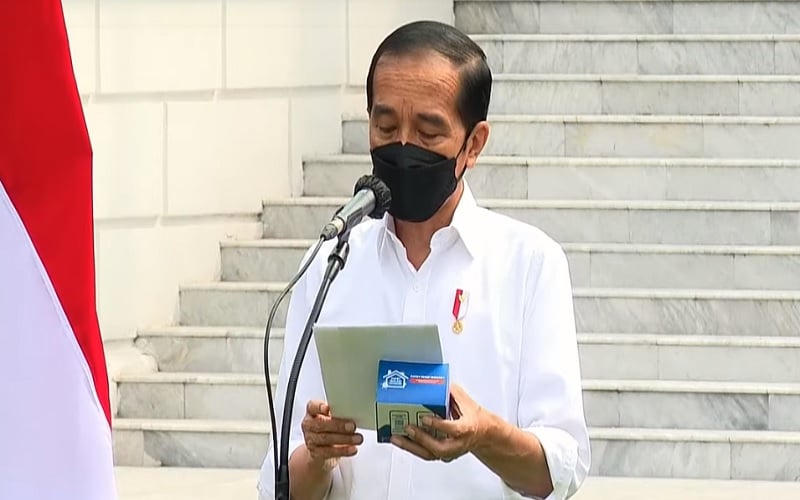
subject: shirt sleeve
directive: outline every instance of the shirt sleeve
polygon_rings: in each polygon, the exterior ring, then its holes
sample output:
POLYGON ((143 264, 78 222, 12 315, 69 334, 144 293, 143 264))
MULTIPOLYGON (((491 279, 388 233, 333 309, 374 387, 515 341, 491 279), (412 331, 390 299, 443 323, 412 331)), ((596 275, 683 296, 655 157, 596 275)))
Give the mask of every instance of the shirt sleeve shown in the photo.
POLYGON ((526 301, 523 322, 524 329, 521 344, 521 355, 518 416, 518 424, 523 430, 536 436, 543 447, 554 489, 546 500, 563 500, 575 494, 587 476, 591 459, 589 438, 583 408, 582 388, 571 285, 568 263, 564 251, 554 242, 533 258, 527 280, 526 301))
MULTIPOLYGON (((274 399, 276 424, 278 428, 278 443, 280 447, 281 427, 289 376, 305 325, 314 302, 321 277, 319 261, 312 263, 307 272, 297 283, 290 298, 286 321, 283 352, 274 399)), ((301 423, 305 415, 308 400, 326 400, 317 350, 313 341, 309 344, 299 376, 292 414, 289 448, 289 458, 304 442, 301 423)), ((270 437, 270 445, 263 463, 258 482, 258 489, 261 496, 267 498, 274 498, 275 469, 272 442, 270 437)), ((338 470, 334 474, 334 485, 341 481, 338 470)), ((327 254, 325 245, 318 254, 327 254)), ((310 249, 303 258, 304 263, 310 255, 310 249)))

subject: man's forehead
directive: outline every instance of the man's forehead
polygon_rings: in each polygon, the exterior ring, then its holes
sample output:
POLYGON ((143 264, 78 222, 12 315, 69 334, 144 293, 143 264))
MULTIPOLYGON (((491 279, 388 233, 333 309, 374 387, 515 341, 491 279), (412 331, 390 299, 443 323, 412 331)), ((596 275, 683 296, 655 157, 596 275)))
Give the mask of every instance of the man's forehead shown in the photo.
MULTIPOLYGON (((422 108, 414 111, 415 118, 438 128, 448 128, 448 118, 436 110, 422 108)), ((372 115, 373 117, 378 118, 384 116, 396 118, 401 112, 390 105, 382 103, 377 103, 373 106, 372 115)))
POLYGON ((376 66, 373 87, 376 105, 381 104, 392 107, 396 106, 399 101, 410 101, 423 105, 428 104, 448 110, 453 107, 458 86, 459 72, 445 57, 435 53, 427 53, 423 55, 394 56, 390 55, 382 56, 376 66))

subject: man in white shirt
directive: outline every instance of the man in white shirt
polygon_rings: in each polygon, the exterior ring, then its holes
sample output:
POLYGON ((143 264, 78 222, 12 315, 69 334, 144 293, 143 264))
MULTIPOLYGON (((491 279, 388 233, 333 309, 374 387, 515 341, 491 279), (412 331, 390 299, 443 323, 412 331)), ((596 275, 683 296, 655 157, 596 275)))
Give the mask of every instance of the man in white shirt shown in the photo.
MULTIPOLYGON (((590 448, 583 407, 570 277, 566 257, 560 246, 538 229, 478 207, 463 177, 474 166, 489 137, 488 111, 492 77, 483 52, 472 40, 451 26, 433 22, 417 22, 401 27, 386 38, 374 55, 366 84, 373 174, 385 181, 392 193, 391 211, 381 220, 370 220, 355 227, 350 236, 351 250, 347 265, 334 282, 318 325, 435 324, 439 327, 444 359, 450 364, 451 395, 457 418, 424 423, 448 435, 443 441, 412 425, 408 437, 393 436, 391 444, 377 443, 376 432, 355 428, 354 422, 331 415, 325 397, 317 352, 311 342, 299 380, 290 439, 290 471, 292 498, 300 500, 338 499, 365 500, 548 498, 562 500, 577 492, 590 467, 590 448)), ((289 370, 325 267, 327 252, 325 247, 293 292, 287 319, 284 356, 278 381, 277 410, 280 421, 289 370)), ((258 488, 263 499, 273 498, 274 466, 270 450, 263 466, 258 488)))

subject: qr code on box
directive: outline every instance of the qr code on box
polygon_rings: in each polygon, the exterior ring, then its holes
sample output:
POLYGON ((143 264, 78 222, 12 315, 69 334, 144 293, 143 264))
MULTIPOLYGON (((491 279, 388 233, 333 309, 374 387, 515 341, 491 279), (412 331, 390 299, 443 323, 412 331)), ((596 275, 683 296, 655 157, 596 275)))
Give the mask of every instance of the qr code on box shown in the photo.
POLYGON ((391 431, 392 434, 400 434, 405 435, 406 433, 405 429, 409 422, 409 413, 405 411, 400 411, 394 410, 389 412, 391 431))

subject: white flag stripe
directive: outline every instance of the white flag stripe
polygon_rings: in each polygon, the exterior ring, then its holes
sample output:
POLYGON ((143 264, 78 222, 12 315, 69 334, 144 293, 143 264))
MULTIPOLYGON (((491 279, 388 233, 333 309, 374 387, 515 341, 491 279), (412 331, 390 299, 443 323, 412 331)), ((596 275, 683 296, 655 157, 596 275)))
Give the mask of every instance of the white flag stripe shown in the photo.
POLYGON ((42 263, 4 187, 0 182, 0 499, 29 500, 107 500, 116 498, 114 481, 111 432, 96 393, 90 370, 42 263))

